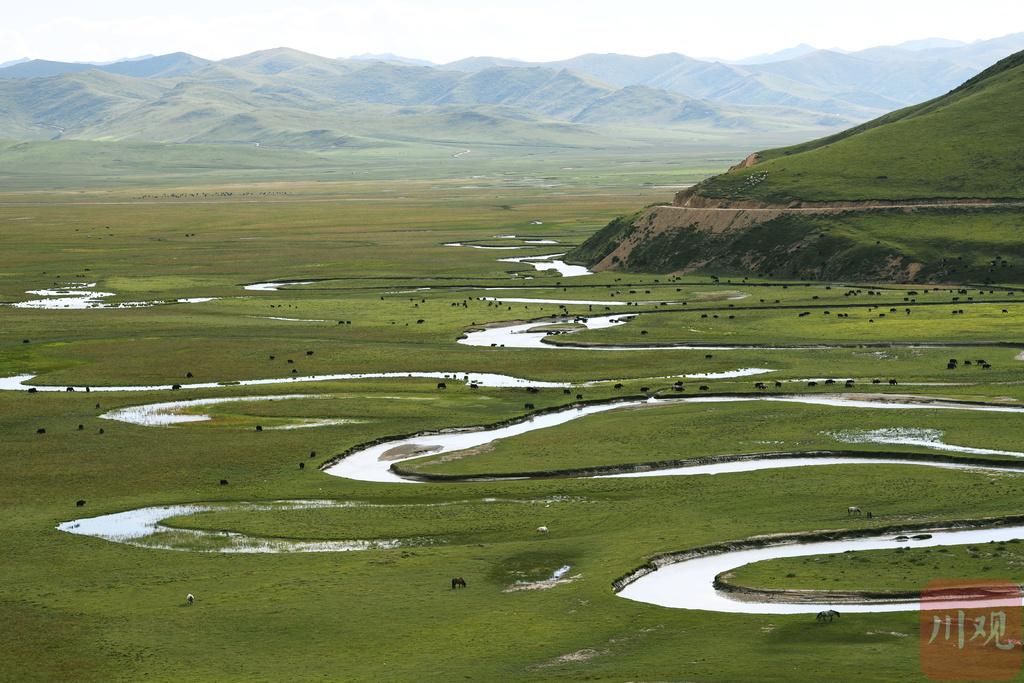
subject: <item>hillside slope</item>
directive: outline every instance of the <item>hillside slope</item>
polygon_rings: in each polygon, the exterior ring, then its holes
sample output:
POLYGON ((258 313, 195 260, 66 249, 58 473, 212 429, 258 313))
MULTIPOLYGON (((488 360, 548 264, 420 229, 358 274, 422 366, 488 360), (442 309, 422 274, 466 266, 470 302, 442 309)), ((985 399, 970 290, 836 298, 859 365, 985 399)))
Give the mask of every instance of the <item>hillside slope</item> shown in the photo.
POLYGON ((754 168, 738 168, 703 182, 692 194, 723 200, 754 200, 770 202, 948 198, 1024 198, 1024 117, 1020 114, 1024 99, 1024 51, 1004 59, 944 96, 900 110, 840 133, 791 147, 758 152, 754 168))
POLYGON ((916 282, 955 281, 1024 282, 1024 118, 1019 113, 1024 102, 1024 51, 1004 59, 942 97, 898 111, 840 133, 798 145, 755 153, 727 172, 679 193, 672 205, 655 207, 629 218, 617 220, 569 254, 570 259, 600 269, 616 267, 629 270, 916 282))

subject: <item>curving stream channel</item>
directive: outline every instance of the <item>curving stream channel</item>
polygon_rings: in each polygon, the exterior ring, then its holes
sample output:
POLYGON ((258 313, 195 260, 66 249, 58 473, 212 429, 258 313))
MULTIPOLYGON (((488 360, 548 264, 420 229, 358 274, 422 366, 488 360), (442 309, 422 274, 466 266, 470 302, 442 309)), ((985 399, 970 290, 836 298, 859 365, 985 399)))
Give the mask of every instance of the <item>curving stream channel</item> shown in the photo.
MULTIPOLYGON (((462 372, 384 372, 380 373, 346 373, 270 378, 232 381, 206 382, 172 385, 179 390, 220 388, 227 387, 372 379, 390 379, 421 378, 463 382, 467 384, 499 388, 531 387, 546 388, 559 388, 570 387, 570 383, 540 381, 492 373, 462 372)), ((24 374, 0 378, 0 391, 78 392, 140 392, 163 391, 173 388, 168 385, 75 386, 30 384, 34 374, 24 374)))
MULTIPOLYGON (((610 411, 683 404, 722 403, 764 401, 865 409, 907 409, 960 410, 1024 414, 1024 407, 968 404, 943 401, 916 402, 903 400, 871 400, 840 395, 786 396, 704 396, 667 399, 630 400, 572 407, 531 417, 522 421, 487 429, 447 430, 443 433, 427 434, 386 441, 353 451, 324 470, 327 474, 362 481, 394 483, 418 483, 418 480, 404 478, 391 469, 392 464, 429 455, 434 455, 478 447, 503 439, 564 424, 588 416, 610 411)), ((865 458, 837 458, 795 457, 775 460, 751 460, 608 476, 660 476, 709 474, 816 465, 865 463, 865 458)), ((966 469, 992 469, 971 465, 955 465, 927 460, 911 461, 890 459, 885 462, 966 469)), ((1001 454, 1024 458, 1024 453, 1005 451, 1001 454)), ((963 447, 962 452, 971 453, 980 450, 963 447)), ((947 450, 958 450, 947 445, 947 450)))
MULTIPOLYGON (((805 543, 797 543, 731 551, 688 559, 663 566, 629 583, 617 595, 627 599, 667 607, 751 614, 787 614, 814 613, 837 607, 835 602, 787 602, 784 598, 767 602, 745 602, 715 588, 715 578, 720 574, 754 562, 784 558, 873 550, 894 549, 900 547, 930 547, 1007 541, 1024 537, 1024 525, 978 529, 950 530, 936 529, 913 532, 929 538, 915 539, 890 533, 869 537, 805 543)), ((915 600, 867 601, 837 605, 842 612, 895 612, 921 609, 921 601, 915 600)))
MULTIPOLYGON (((640 571, 617 593, 623 598, 667 607, 753 614, 811 613, 831 608, 833 603, 775 599, 768 602, 743 601, 715 588, 715 578, 722 573, 752 562, 780 558, 911 546, 924 547, 1004 541, 1024 537, 1024 525, 987 528, 933 529, 915 540, 889 533, 812 542, 780 542, 665 561, 654 568, 640 571)), ((686 403, 768 401, 867 409, 916 409, 1024 413, 1024 407, 971 404, 937 400, 921 401, 875 397, 870 399, 843 395, 707 396, 636 400, 568 407, 509 424, 483 429, 457 429, 390 440, 356 449, 325 469, 326 474, 360 481, 386 483, 421 483, 398 475, 391 468, 393 464, 420 457, 472 448, 607 411, 686 403)), ((1007 476, 1020 476, 1021 467, 943 462, 912 456, 902 459, 867 454, 858 458, 800 456, 738 460, 657 470, 598 475, 602 478, 711 475, 767 469, 845 464, 900 464, 992 472, 1007 476)), ((155 539, 181 536, 204 537, 213 532, 170 530, 158 524, 162 519, 218 509, 210 504, 146 508, 66 522, 57 527, 62 531, 151 547, 175 547, 155 539)), ((551 331, 536 329, 542 322, 507 324, 470 332, 457 342, 473 346, 500 346, 512 348, 570 348, 613 351, 692 348, 730 350, 752 346, 555 346, 544 341, 551 331)), ((328 552, 393 547, 396 541, 336 541, 306 545, 269 547, 266 541, 217 532, 211 547, 218 552, 328 552)), ((240 385, 286 382, 399 377, 459 378, 492 386, 571 386, 567 383, 544 383, 498 375, 451 373, 382 373, 334 375, 241 381, 240 385)), ((846 612, 887 612, 919 609, 918 600, 863 601, 841 605, 846 612)), ((966 453, 994 453, 1024 459, 1024 452, 992 451, 916 439, 891 441, 966 453)), ((583 329, 597 329, 622 324, 632 316, 557 319, 581 324, 583 329)), ((0 379, 0 390, 26 390, 31 374, 0 379)), ((185 401, 134 407, 164 417, 185 401)), ((159 386, 91 388, 95 391, 140 391, 164 389, 159 386)), ((280 400, 290 396, 201 399, 193 403, 229 400, 280 400)), ((280 501, 272 505, 327 504, 352 505, 333 501, 280 501)), ((763 368, 746 368, 724 376, 741 376, 771 371, 763 368)), ((181 388, 214 388, 224 383, 196 383, 181 388)), ((65 387, 38 387, 39 391, 65 391, 65 387)), ((820 345, 782 348, 831 348, 820 345)))
POLYGON ((577 317, 565 316, 552 318, 546 321, 534 321, 523 323, 503 324, 470 330, 457 340, 460 344, 482 347, 498 347, 522 349, 541 349, 613 351, 696 350, 744 350, 775 351, 843 348, 838 345, 823 344, 782 346, 775 347, 752 344, 728 345, 683 343, 647 344, 628 345, 551 343, 553 337, 589 330, 605 329, 625 324, 634 318, 635 314, 577 317), (561 324, 576 324, 579 328, 552 332, 547 326, 561 324))

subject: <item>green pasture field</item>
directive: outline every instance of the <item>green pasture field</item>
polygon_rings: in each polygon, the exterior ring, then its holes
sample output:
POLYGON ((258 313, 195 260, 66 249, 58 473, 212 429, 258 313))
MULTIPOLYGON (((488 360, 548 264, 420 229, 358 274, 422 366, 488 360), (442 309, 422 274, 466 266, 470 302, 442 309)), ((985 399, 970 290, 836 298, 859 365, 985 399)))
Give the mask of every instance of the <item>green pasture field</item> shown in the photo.
POLYGON ((893 550, 859 552, 765 561, 746 565, 729 576, 730 583, 747 587, 766 588, 857 590, 869 586, 874 590, 888 590, 897 591, 918 590, 936 576, 946 576, 994 580, 1020 580, 1020 568, 1024 555, 1018 540, 1005 543, 988 543, 928 548, 900 548, 893 550))
MULTIPOLYGON (((770 373, 734 379, 686 379, 684 394, 759 394, 754 382, 768 382, 768 393, 884 393, 1015 405, 1024 400, 1024 362, 1018 361, 1024 295, 1001 286, 938 288, 889 287, 613 273, 567 278, 496 258, 559 253, 618 216, 672 195, 662 181, 699 176, 729 163, 726 153, 640 166, 619 152, 590 156, 584 169, 558 159, 509 161, 513 177, 497 177, 498 160, 462 172, 439 169, 435 178, 386 175, 315 183, 303 178, 180 173, 149 185, 65 179, 43 192, 38 178, 0 194, 0 303, 40 299, 27 291, 94 282, 110 303, 217 297, 209 302, 120 309, 44 310, 0 305, 0 378, 30 373, 45 385, 159 385, 167 389, 139 392, 0 392, 0 532, 7 543, 0 559, 0 680, 212 680, 598 680, 788 681, 822 665, 838 680, 919 680, 916 638, 916 613, 857 615, 823 626, 810 615, 758 616, 667 609, 618 598, 611 582, 661 553, 764 534, 921 523, 1019 513, 1024 476, 874 464, 783 469, 714 476, 382 484, 331 477, 318 468, 347 450, 375 439, 522 418, 537 410, 652 392, 675 396, 672 384, 683 375, 761 367, 770 373), (332 553, 232 554, 146 548, 58 531, 59 522, 143 507, 208 502, 237 504, 296 499, 359 502, 347 508, 255 509, 244 505, 168 520, 169 527, 236 532, 269 539, 406 541, 396 549, 332 553), (566 314, 640 314, 624 326, 555 337, 561 343, 853 344, 844 348, 614 351, 472 347, 455 342, 466 330, 497 322, 561 319, 566 314), (574 385, 572 389, 469 388, 457 381, 405 378, 170 389, 170 385, 339 373, 412 372, 492 372, 574 385), (100 418, 108 410, 156 402, 288 394, 303 398, 187 408, 213 419, 167 427, 138 426, 100 418), (487 302, 486 296, 629 301, 636 306, 487 302), (244 284, 288 279, 313 282, 272 291, 245 291, 244 284), (546 588, 518 589, 565 566, 569 581, 546 588), (530 246, 507 252, 444 246, 456 242, 530 246), (988 360, 992 369, 945 367, 951 358, 988 360), (328 427, 278 430, 313 418, 345 420, 328 427), (849 503, 873 510, 876 520, 848 518, 849 503), (856 377, 852 389, 808 379, 856 377), (558 240, 560 245, 533 245, 495 236, 558 240), (856 345, 880 342, 925 342, 939 347, 856 345), (454 575, 467 579, 467 590, 450 590, 454 575), (888 314, 869 324, 868 305, 888 314)), ((490 450, 441 464, 417 461, 425 472, 468 473, 618 464, 762 451, 825 448, 936 453, 925 448, 837 442, 829 433, 898 427, 938 430, 947 444, 1016 451, 1024 433, 1017 415, 930 410, 874 410, 747 402, 615 411, 499 442, 490 450)), ((813 568, 755 567, 757 585, 881 588, 987 572, 1021 579, 1009 549, 998 558, 954 549, 893 573, 857 574, 850 560, 814 563, 813 568)))

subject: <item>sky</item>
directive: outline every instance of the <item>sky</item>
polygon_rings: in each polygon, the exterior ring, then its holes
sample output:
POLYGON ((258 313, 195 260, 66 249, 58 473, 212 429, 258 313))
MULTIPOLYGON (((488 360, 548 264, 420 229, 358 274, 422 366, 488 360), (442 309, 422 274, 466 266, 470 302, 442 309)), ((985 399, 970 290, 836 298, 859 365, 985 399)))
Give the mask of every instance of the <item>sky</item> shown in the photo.
POLYGON ((46 0, 42 2, 6 2, 0 9, 0 62, 26 57, 70 61, 110 61, 125 57, 183 51, 213 60, 284 45, 330 58, 367 53, 391 53, 443 63, 465 57, 485 55, 537 61, 557 60, 589 52, 613 52, 638 55, 677 52, 700 58, 736 59, 807 43, 816 47, 854 50, 935 36, 971 42, 1024 31, 1024 1, 1012 0, 862 0, 841 3, 816 0, 380 0, 184 0, 154 2, 148 0, 46 0))

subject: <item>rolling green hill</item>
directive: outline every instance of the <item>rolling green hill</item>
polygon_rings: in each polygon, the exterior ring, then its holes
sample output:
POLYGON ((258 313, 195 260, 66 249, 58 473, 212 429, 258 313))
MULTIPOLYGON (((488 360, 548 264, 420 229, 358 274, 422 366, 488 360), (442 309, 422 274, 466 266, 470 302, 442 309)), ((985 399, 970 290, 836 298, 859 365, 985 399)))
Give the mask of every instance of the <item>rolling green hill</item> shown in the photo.
POLYGON ((971 198, 1024 198, 1024 116, 1019 115, 1024 104, 1024 52, 1004 59, 944 96, 892 113, 836 135, 785 148, 757 153, 758 164, 706 180, 694 191, 701 196, 731 200, 748 199, 776 202, 796 200, 819 201, 882 199, 971 198))
POLYGON ((1024 52, 1002 60, 944 96, 890 114, 838 134, 789 147, 753 153, 742 164, 679 193, 673 205, 654 207, 631 217, 616 220, 568 255, 571 260, 596 267, 655 272, 699 272, 730 275, 919 282, 1024 282, 1024 221, 1024 116, 1024 52))

